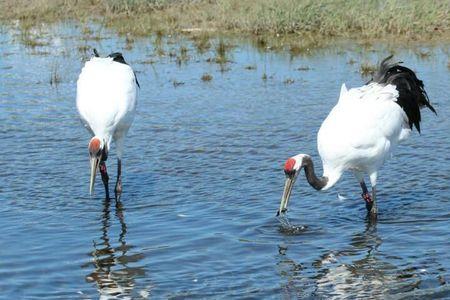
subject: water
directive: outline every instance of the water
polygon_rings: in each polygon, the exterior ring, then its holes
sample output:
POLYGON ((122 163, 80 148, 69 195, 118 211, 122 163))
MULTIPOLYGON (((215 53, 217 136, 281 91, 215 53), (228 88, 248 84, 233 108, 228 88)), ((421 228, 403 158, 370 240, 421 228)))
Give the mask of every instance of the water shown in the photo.
MULTIPOLYGON (((284 180, 281 167, 285 159, 300 152, 310 153, 317 162, 316 133, 321 123, 336 101, 342 82, 355 87, 366 81, 358 72, 359 64, 348 64, 349 60, 375 62, 388 54, 389 47, 380 46, 374 52, 354 45, 296 57, 283 53, 259 51, 244 41, 232 41, 236 46, 229 51, 230 63, 223 67, 205 60, 215 56, 213 48, 200 55, 188 41, 169 38, 158 45, 153 38, 137 41, 131 49, 124 39, 102 30, 102 39, 92 39, 70 27, 58 30, 50 28, 37 33, 46 44, 35 48, 24 47, 15 29, 2 29, 0 36, 0 164, 1 168, 0 205, 0 297, 6 299, 28 298, 64 299, 127 298, 256 298, 298 298, 349 299, 371 297, 377 299, 450 298, 449 212, 450 136, 448 91, 450 87, 450 72, 447 68, 448 57, 444 45, 431 48, 431 56, 424 59, 412 49, 397 49, 396 56, 418 72, 438 113, 423 112, 422 135, 414 133, 379 173, 379 221, 374 223, 368 222, 358 185, 348 173, 332 191, 316 192, 303 180, 297 181, 288 215, 291 228, 283 227, 276 216, 284 180), (103 54, 120 50, 137 72, 141 87, 137 116, 128 137, 123 164, 123 195, 120 203, 104 200, 101 182, 97 177, 96 196, 88 195, 89 169, 87 144, 90 137, 79 121, 75 107, 76 79, 86 56, 85 45, 97 48, 103 54), (188 61, 180 61, 168 54, 179 50, 181 44, 188 48, 188 61), (203 82, 200 78, 205 72, 213 75, 213 81, 203 82), (309 70, 296 70, 307 65, 309 70)), ((114 147, 108 160, 110 175, 115 179, 114 147)))

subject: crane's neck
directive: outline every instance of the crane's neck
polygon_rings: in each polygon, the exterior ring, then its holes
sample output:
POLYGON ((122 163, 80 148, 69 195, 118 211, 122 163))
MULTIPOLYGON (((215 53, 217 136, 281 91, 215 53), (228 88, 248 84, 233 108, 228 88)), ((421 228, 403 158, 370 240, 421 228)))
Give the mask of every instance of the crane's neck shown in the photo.
POLYGON ((314 165, 312 159, 309 155, 305 155, 303 158, 302 162, 302 166, 305 170, 305 174, 308 182, 314 189, 319 190, 323 189, 327 184, 328 182, 328 177, 325 176, 321 177, 317 177, 314 170, 314 165))

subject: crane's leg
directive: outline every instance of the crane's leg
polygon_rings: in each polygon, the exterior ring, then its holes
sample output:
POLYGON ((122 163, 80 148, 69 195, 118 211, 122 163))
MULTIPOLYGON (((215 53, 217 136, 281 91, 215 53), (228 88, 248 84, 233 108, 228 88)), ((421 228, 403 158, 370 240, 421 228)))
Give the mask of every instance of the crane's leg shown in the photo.
POLYGON ((99 167, 102 179, 105 189, 105 194, 106 199, 109 199, 109 190, 108 185, 109 177, 107 173, 106 163, 103 159, 100 163, 99 167))
POLYGON ((117 179, 115 187, 115 194, 116 200, 120 199, 120 198, 122 191, 121 173, 121 159, 118 159, 117 177, 117 179))
POLYGON ((358 171, 354 171, 353 173, 355 177, 358 181, 359 182, 362 189, 362 193, 361 195, 366 204, 366 207, 367 211, 370 211, 372 207, 372 198, 367 188, 366 184, 364 180, 364 175, 362 172, 358 171))
POLYGON ((377 176, 377 172, 375 172, 369 175, 371 183, 372 189, 372 204, 369 211, 370 217, 370 218, 375 219, 377 218, 377 212, 378 214, 376 199, 376 192, 377 176))
POLYGON ((372 206, 370 210, 370 213, 371 217, 375 217, 376 218, 378 210, 377 212, 376 192, 376 186, 373 186, 372 189, 372 206))
POLYGON ((370 212, 372 208, 373 202, 373 198, 370 194, 364 181, 363 179, 360 183, 362 190, 363 191, 361 195, 364 200, 366 204, 366 208, 368 212, 370 212))

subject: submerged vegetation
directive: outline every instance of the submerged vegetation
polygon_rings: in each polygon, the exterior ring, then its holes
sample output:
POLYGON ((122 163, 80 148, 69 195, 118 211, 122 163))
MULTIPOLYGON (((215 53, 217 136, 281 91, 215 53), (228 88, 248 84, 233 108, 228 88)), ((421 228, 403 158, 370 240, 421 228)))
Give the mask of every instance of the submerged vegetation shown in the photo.
MULTIPOLYGON (((373 39, 391 37, 410 40, 447 39, 450 34, 450 1, 431 0, 427 1, 417 0, 388 0, 384 1, 372 0, 326 0, 322 1, 308 0, 262 0, 252 1, 230 0, 65 0, 2 0, 0 4, 0 21, 5 24, 19 24, 25 29, 45 23, 55 23, 63 21, 78 21, 83 24, 90 21, 97 22, 114 29, 120 34, 124 34, 132 42, 132 36, 144 36, 152 34, 184 33, 196 36, 212 33, 244 33, 254 35, 258 44, 264 47, 270 47, 268 40, 261 37, 262 34, 300 37, 307 39, 310 43, 299 43, 289 48, 294 55, 307 51, 310 45, 314 45, 324 37, 336 37, 366 39, 373 39)), ((197 44, 199 49, 206 49, 210 46, 206 38, 200 37, 197 44)))
POLYGON ((286 85, 292 84, 296 81, 295 80, 291 78, 287 78, 282 82, 286 85))

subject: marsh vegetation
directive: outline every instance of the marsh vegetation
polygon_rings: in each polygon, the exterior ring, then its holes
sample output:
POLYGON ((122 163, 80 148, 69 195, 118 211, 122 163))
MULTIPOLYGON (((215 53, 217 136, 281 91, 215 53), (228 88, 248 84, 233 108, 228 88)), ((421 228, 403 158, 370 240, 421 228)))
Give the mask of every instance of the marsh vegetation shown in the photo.
MULTIPOLYGON (((83 0, 74 1, 56 0, 51 1, 39 0, 5 0, 0 3, 0 21, 6 24, 14 24, 26 29, 46 23, 53 23, 73 21, 83 24, 94 22, 113 29, 127 38, 127 45, 131 48, 134 37, 156 34, 162 35, 180 33, 190 36, 195 40, 198 49, 204 51, 210 48, 209 37, 213 35, 238 33, 252 36, 256 44, 262 48, 273 48, 286 47, 294 56, 306 52, 335 38, 349 38, 359 40, 392 39, 405 41, 436 40, 449 40, 450 22, 450 2, 435 0, 426 1, 416 0, 407 1, 395 0, 381 1, 371 0, 365 1, 353 0, 349 1, 275 0, 242 1, 236 0, 218 0, 214 1, 202 0, 83 0)), ((93 35, 87 27, 86 35, 93 35)))

